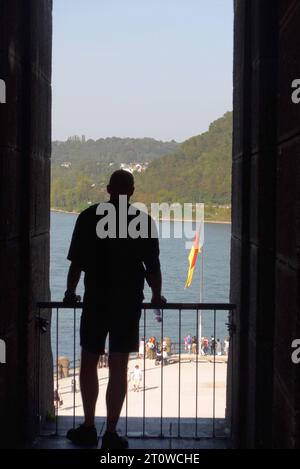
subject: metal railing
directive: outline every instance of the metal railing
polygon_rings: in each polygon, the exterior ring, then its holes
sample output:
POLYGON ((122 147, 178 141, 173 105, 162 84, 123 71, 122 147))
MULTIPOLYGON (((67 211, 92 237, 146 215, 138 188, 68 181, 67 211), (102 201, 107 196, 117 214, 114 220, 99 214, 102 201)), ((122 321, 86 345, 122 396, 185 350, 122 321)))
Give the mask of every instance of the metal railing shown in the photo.
MULTIPOLYGON (((142 374, 143 378, 141 415, 132 419, 130 415, 129 396, 128 389, 124 405, 125 417, 122 418, 125 435, 144 438, 155 437, 166 438, 174 437, 178 438, 189 437, 198 439, 202 437, 208 438, 225 437, 224 428, 218 433, 218 424, 221 420, 224 427, 225 417, 216 415, 216 381, 217 367, 219 363, 227 363, 226 380, 228 373, 228 361, 232 367, 234 357, 231 338, 234 331, 233 320, 235 305, 223 303, 167 303, 161 311, 161 322, 156 325, 155 333, 158 337, 156 346, 162 348, 167 336, 173 344, 165 359, 157 360, 155 368, 160 368, 160 398, 158 415, 147 417, 146 408, 146 384, 149 380, 151 360, 147 354, 146 338, 150 329, 153 336, 153 323, 147 326, 151 319, 147 318, 153 308, 152 304, 145 302, 142 306, 142 315, 140 325, 140 334, 145 338, 145 346, 142 360, 143 366, 142 374), (200 392, 201 388, 200 381, 201 374, 200 365, 204 362, 210 363, 211 381, 212 394, 209 403, 211 410, 206 412, 210 416, 204 416, 199 413, 200 392), (163 411, 166 398, 164 377, 166 373, 166 364, 177 367, 176 389, 172 390, 172 396, 168 395, 168 399, 177 400, 176 416, 166 416, 163 411), (194 377, 193 381, 195 388, 193 405, 189 400, 189 408, 194 407, 193 415, 184 415, 183 406, 183 399, 189 399, 190 393, 186 393, 183 381, 183 369, 187 371, 186 362, 190 362, 189 377, 193 366, 194 377), (228 350, 226 355, 221 356, 216 346, 217 330, 220 330, 220 323, 226 332, 229 341, 230 355, 228 350), (192 329, 191 318, 193 318, 194 329, 197 342, 187 354, 184 348, 184 335, 182 331, 183 326, 186 331, 192 329), (209 337, 208 331, 214 340, 210 354, 204 354, 202 338, 209 337), (202 431, 203 423, 210 427, 210 431, 204 435, 202 431), (174 320, 177 316, 178 329, 174 335, 174 320), (188 436, 181 428, 188 425, 189 431, 188 436), (131 420, 135 431, 130 433, 129 424, 131 420), (151 422, 151 432, 147 432, 147 421, 151 422), (141 429, 137 432, 137 425, 141 420, 141 429), (172 316, 172 322, 166 317, 170 312, 172 316), (189 313, 189 322, 184 321, 189 313), (201 337, 197 336, 200 331, 201 337)), ((76 390, 80 364, 78 338, 78 312, 82 310, 83 304, 78 302, 75 306, 69 306, 61 302, 39 302, 38 307, 39 313, 37 317, 40 333, 39 342, 48 325, 44 315, 45 310, 52 309, 52 351, 54 358, 54 386, 58 392, 61 379, 59 353, 61 347, 59 321, 66 309, 72 315, 71 336, 67 339, 72 350, 72 356, 69 360, 71 372, 68 376, 73 380, 72 387, 72 420, 74 428, 76 421, 76 390)), ((55 409, 55 435, 59 433, 60 402, 56 398, 55 409)), ((226 422, 227 438, 230 431, 230 422, 226 422)), ((42 366, 38 357, 37 370, 42 366)), ((155 364, 155 357, 152 353, 152 359, 155 364)))

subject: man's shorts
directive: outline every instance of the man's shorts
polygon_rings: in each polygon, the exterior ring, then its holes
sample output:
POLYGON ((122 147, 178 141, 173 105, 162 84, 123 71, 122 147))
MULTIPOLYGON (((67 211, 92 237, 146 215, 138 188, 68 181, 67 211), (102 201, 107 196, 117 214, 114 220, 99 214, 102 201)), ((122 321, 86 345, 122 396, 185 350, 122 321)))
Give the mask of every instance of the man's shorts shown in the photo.
POLYGON ((141 315, 141 304, 136 305, 117 306, 113 307, 84 305, 80 326, 80 344, 83 350, 97 354, 104 354, 107 335, 109 335, 109 351, 125 353, 137 352, 139 348, 139 323, 141 315))

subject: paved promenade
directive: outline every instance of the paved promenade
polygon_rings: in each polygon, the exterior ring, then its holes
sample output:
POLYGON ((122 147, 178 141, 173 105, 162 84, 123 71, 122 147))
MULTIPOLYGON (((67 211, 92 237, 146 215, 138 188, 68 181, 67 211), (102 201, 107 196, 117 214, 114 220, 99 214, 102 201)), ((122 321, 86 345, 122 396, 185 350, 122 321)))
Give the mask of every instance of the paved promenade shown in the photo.
MULTIPOLYGON (((129 363, 129 377, 137 363, 142 371, 142 379, 139 392, 133 391, 133 381, 128 381, 128 395, 127 404, 123 405, 122 416, 126 416, 126 406, 128 417, 142 417, 145 408, 145 417, 178 417, 179 411, 182 418, 195 418, 197 405, 197 418, 213 418, 213 386, 215 369, 215 418, 225 418, 227 363, 227 357, 216 357, 215 368, 213 363, 213 357, 199 357, 198 365, 194 355, 187 355, 183 354, 179 366, 178 357, 174 356, 171 362, 163 367, 155 365, 154 360, 145 359, 145 373, 144 371, 144 359, 131 359, 129 363), (198 367, 198 399, 196 404, 196 377, 198 367)), ((60 416, 73 416, 72 376, 59 380, 59 389, 63 404, 58 410, 60 416)), ((105 403, 105 395, 108 378, 108 368, 102 368, 98 370, 99 386, 99 396, 96 409, 96 416, 105 416, 106 412, 105 403)), ((80 391, 75 396, 75 408, 76 416, 83 416, 83 411, 80 391)), ((77 389, 79 390, 78 370, 76 370, 77 389)))

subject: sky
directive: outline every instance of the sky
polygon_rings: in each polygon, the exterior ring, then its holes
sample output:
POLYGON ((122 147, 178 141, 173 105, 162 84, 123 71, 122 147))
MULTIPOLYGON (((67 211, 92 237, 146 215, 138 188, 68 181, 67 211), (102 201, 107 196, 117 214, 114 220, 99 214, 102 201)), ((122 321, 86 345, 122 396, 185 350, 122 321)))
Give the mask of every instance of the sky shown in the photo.
POLYGON ((148 137, 166 141, 175 140, 180 142, 206 131, 210 123, 232 109, 233 25, 233 0, 54 0, 53 27, 53 140, 64 140, 73 135, 84 135, 88 138, 125 137, 139 138, 148 137))

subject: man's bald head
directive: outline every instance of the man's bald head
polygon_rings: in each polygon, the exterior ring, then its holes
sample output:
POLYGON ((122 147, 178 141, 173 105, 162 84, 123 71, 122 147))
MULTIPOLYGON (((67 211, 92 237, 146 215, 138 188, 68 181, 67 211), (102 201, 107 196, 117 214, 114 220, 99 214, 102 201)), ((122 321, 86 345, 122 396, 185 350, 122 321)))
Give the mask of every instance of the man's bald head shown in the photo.
POLYGON ((134 190, 134 176, 129 172, 121 169, 116 171, 111 175, 109 183, 107 187, 108 192, 112 198, 118 197, 120 195, 127 195, 129 198, 133 194, 134 190))

